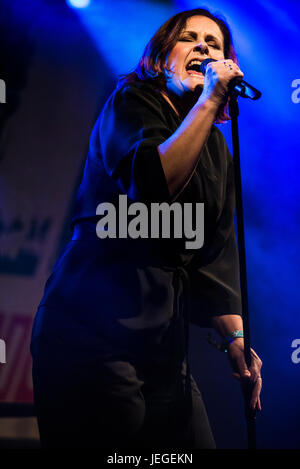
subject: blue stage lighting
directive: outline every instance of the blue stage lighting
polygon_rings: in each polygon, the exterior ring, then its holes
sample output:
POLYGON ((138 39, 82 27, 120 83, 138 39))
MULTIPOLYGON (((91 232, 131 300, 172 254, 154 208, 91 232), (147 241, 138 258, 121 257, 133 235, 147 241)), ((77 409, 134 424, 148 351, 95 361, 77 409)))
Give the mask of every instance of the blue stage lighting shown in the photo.
POLYGON ((117 0, 104 2, 105 1, 94 1, 90 8, 84 9, 77 9, 76 12, 92 38, 100 52, 107 62, 116 76, 126 73, 136 66, 146 44, 161 24, 169 18, 175 12, 172 6, 159 2, 153 2, 153 0, 117 0))
POLYGON ((91 2, 91 0, 66 0, 66 3, 72 8, 85 8, 89 6, 91 2))

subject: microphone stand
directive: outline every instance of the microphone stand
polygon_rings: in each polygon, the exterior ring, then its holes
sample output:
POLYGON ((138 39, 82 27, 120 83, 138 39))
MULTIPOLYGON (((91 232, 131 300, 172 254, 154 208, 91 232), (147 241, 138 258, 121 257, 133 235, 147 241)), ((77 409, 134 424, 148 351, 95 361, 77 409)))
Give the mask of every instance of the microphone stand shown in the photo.
MULTIPOLYGON (((231 118, 231 122, 233 153, 234 175, 235 182, 236 204, 236 213, 238 241, 241 291, 243 325, 244 333, 244 351, 245 359, 248 369, 251 364, 250 333, 249 326, 248 300, 246 262, 243 213, 243 206, 241 176, 240 159, 238 120, 239 111, 237 98, 239 93, 233 91, 230 96, 229 105, 229 114, 231 118)), ((242 389, 244 397, 245 411, 245 415, 247 424, 248 444, 248 449, 256 449, 256 411, 250 408, 250 401, 253 388, 252 383, 242 384, 242 389)))

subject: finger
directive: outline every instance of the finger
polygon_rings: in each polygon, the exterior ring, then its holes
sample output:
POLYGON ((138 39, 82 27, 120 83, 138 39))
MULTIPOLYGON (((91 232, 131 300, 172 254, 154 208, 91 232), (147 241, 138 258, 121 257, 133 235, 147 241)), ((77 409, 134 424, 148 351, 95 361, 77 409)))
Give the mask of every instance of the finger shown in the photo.
POLYGON ((237 363, 237 371, 241 379, 248 379, 251 377, 251 373, 248 368, 245 361, 243 354, 238 358, 237 363))
POLYGON ((251 351, 251 364, 250 368, 251 376, 251 381, 256 382, 259 377, 260 379, 262 364, 262 362, 252 348, 251 351))
POLYGON ((251 354, 251 358, 253 362, 257 364, 260 369, 262 366, 262 362, 261 360, 254 350, 251 348, 250 350, 251 354))
POLYGON ((256 358, 259 359, 259 358, 254 349, 251 348, 250 351, 251 349, 251 355, 256 358))
POLYGON ((259 396, 256 400, 256 401, 251 402, 250 405, 250 406, 252 410, 261 411, 262 409, 260 397, 259 396))
POLYGON ((230 71, 234 73, 234 74, 239 76, 242 77, 244 76, 243 72, 242 72, 237 64, 230 59, 229 59, 225 61, 224 62, 225 67, 230 71))
POLYGON ((260 394, 262 387, 262 381, 260 377, 256 382, 253 389, 250 402, 250 407, 253 409, 261 407, 260 402, 260 394))
POLYGON ((259 396, 258 403, 258 410, 261 411, 262 409, 261 400, 259 396))
POLYGON ((251 375, 250 380, 254 383, 256 383, 259 378, 261 377, 260 374, 260 369, 256 366, 255 365, 250 367, 250 371, 251 375))
POLYGON ((260 397, 259 396, 257 402, 256 406, 256 410, 261 411, 262 409, 260 397))
POLYGON ((224 60, 220 60, 220 62, 224 62, 222 63, 233 65, 234 63, 232 59, 222 59, 224 60))

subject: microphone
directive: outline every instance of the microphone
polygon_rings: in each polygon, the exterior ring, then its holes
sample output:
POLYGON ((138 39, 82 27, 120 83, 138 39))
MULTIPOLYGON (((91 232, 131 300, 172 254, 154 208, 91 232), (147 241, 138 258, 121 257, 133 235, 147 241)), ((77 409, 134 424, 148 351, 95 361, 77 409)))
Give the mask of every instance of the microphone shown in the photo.
MULTIPOLYGON (((230 81, 229 86, 229 94, 235 93, 240 96, 244 98, 248 98, 252 100, 256 100, 260 98, 262 93, 258 90, 245 81, 240 78, 236 77, 230 81)), ((215 62, 216 60, 212 58, 203 60, 200 66, 200 70, 203 75, 205 75, 207 66, 210 62, 215 62)))

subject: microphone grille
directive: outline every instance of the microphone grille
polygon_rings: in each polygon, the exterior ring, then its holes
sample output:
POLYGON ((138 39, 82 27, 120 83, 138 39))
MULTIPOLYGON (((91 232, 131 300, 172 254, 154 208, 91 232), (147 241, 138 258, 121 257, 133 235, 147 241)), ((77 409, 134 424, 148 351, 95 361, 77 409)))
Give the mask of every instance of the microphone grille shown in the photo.
POLYGON ((210 58, 203 60, 200 66, 200 72, 204 75, 205 75, 207 66, 210 62, 213 62, 217 60, 210 58))

